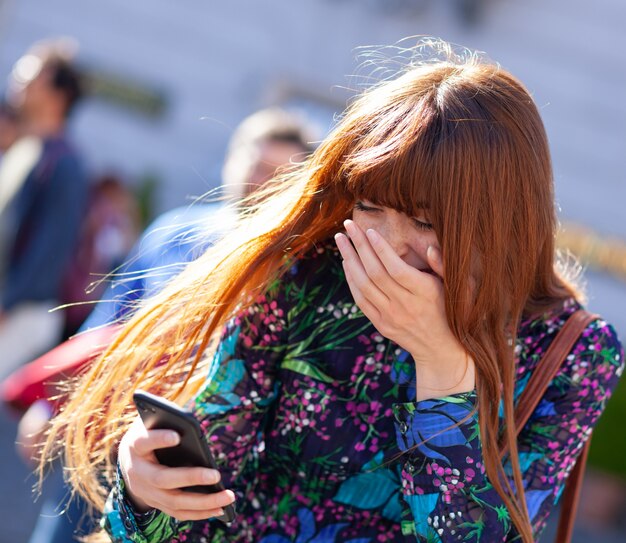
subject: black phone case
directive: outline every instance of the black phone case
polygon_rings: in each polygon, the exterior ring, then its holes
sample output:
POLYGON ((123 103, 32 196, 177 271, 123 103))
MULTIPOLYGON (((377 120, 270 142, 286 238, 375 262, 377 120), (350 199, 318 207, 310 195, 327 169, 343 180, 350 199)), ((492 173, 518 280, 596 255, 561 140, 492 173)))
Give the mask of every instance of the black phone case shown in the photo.
MULTIPOLYGON (((144 424, 147 429, 170 429, 176 431, 181 437, 179 444, 173 447, 155 450, 155 456, 162 465, 173 467, 184 467, 199 466, 217 469, 214 459, 205 440, 199 423, 192 413, 165 399, 137 389, 133 395, 133 399, 144 424)), ((185 491, 204 493, 216 493, 225 489, 221 481, 216 484, 185 487, 185 491)), ((235 517, 235 509, 233 504, 224 507, 224 515, 216 518, 226 523, 232 522, 235 517)))

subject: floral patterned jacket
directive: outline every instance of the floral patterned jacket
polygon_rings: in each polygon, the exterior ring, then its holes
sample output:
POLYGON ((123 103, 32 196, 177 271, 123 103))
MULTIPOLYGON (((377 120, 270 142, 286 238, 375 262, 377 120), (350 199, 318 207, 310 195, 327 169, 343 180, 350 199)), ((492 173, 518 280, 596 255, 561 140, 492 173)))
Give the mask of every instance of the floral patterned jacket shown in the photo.
MULTIPOLYGON (((475 409, 475 392, 415 402, 415 370, 410 355, 379 334, 353 303, 336 249, 329 243, 305 256, 258 301, 226 326, 205 387, 195 400, 193 410, 217 459, 226 486, 236 492, 237 519, 229 528, 218 521, 180 522, 156 510, 139 516, 125 499, 122 479, 112 491, 101 523, 114 542, 156 543, 165 542, 353 543, 398 542, 478 542, 512 541, 517 536, 505 506, 486 476, 475 409)), ((528 508, 535 536, 539 536, 584 443, 588 439, 623 370, 624 353, 612 327, 600 319, 586 328, 519 437, 519 451, 528 508)), ((516 348, 517 366, 516 398, 522 391, 537 364, 565 320, 580 306, 572 299, 560 310, 520 323, 516 348)))

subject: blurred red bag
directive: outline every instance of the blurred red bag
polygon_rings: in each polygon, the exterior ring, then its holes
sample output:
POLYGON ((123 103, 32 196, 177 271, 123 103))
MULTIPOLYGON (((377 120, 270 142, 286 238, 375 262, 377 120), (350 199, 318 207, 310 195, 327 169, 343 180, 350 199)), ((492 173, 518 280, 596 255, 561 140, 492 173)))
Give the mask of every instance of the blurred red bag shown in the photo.
POLYGON ((59 393, 56 384, 76 374, 81 368, 104 350, 111 342, 115 334, 119 330, 119 325, 110 325, 82 333, 73 337, 31 362, 21 367, 6 378, 0 385, 0 400, 18 411, 25 411, 36 401, 40 399, 48 399, 59 393))

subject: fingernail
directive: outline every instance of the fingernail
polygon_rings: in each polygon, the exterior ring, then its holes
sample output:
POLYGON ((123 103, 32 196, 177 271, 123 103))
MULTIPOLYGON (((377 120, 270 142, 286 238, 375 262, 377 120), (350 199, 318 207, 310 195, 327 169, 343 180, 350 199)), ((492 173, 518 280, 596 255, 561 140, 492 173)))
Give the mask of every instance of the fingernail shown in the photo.
POLYGON ((344 226, 348 232, 349 233, 354 231, 354 224, 352 220, 348 219, 346 219, 343 224, 344 224, 344 226))
POLYGON ((178 433, 174 432, 169 432, 166 436, 166 443, 170 445, 177 445, 180 441, 180 437, 178 433))
POLYGON ((334 237, 336 243, 339 249, 341 250, 342 247, 345 247, 344 242, 345 244, 344 234, 340 233, 336 233, 334 237))
POLYGON ((226 492, 231 499, 232 501, 231 503, 235 501, 236 497, 233 491, 229 490, 226 490, 226 492))
POLYGON ((215 516, 221 516, 225 514, 225 513, 224 509, 221 509, 221 508, 217 510, 217 515, 215 516))
POLYGON ((427 249, 427 255, 428 257, 433 258, 434 256, 434 249, 432 245, 429 245, 427 249))

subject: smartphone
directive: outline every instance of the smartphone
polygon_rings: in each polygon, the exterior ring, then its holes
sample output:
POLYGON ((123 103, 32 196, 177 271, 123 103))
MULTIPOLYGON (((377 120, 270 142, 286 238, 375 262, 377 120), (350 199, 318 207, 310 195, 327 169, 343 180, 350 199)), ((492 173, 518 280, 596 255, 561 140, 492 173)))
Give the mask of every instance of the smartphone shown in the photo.
MULTIPOLYGON (((206 467, 217 470, 216 463, 205 439, 200 424, 192 413, 165 399, 141 390, 136 390, 133 395, 134 402, 144 424, 147 429, 168 429, 176 431, 180 436, 180 442, 177 446, 154 450, 155 455, 160 464, 172 467, 206 467)), ((225 489, 221 480, 217 483, 212 485, 201 485, 185 487, 185 491, 204 493, 216 493, 225 489)), ((231 523, 234 519, 236 514, 233 503, 224 507, 224 515, 215 518, 227 524, 231 523)))

